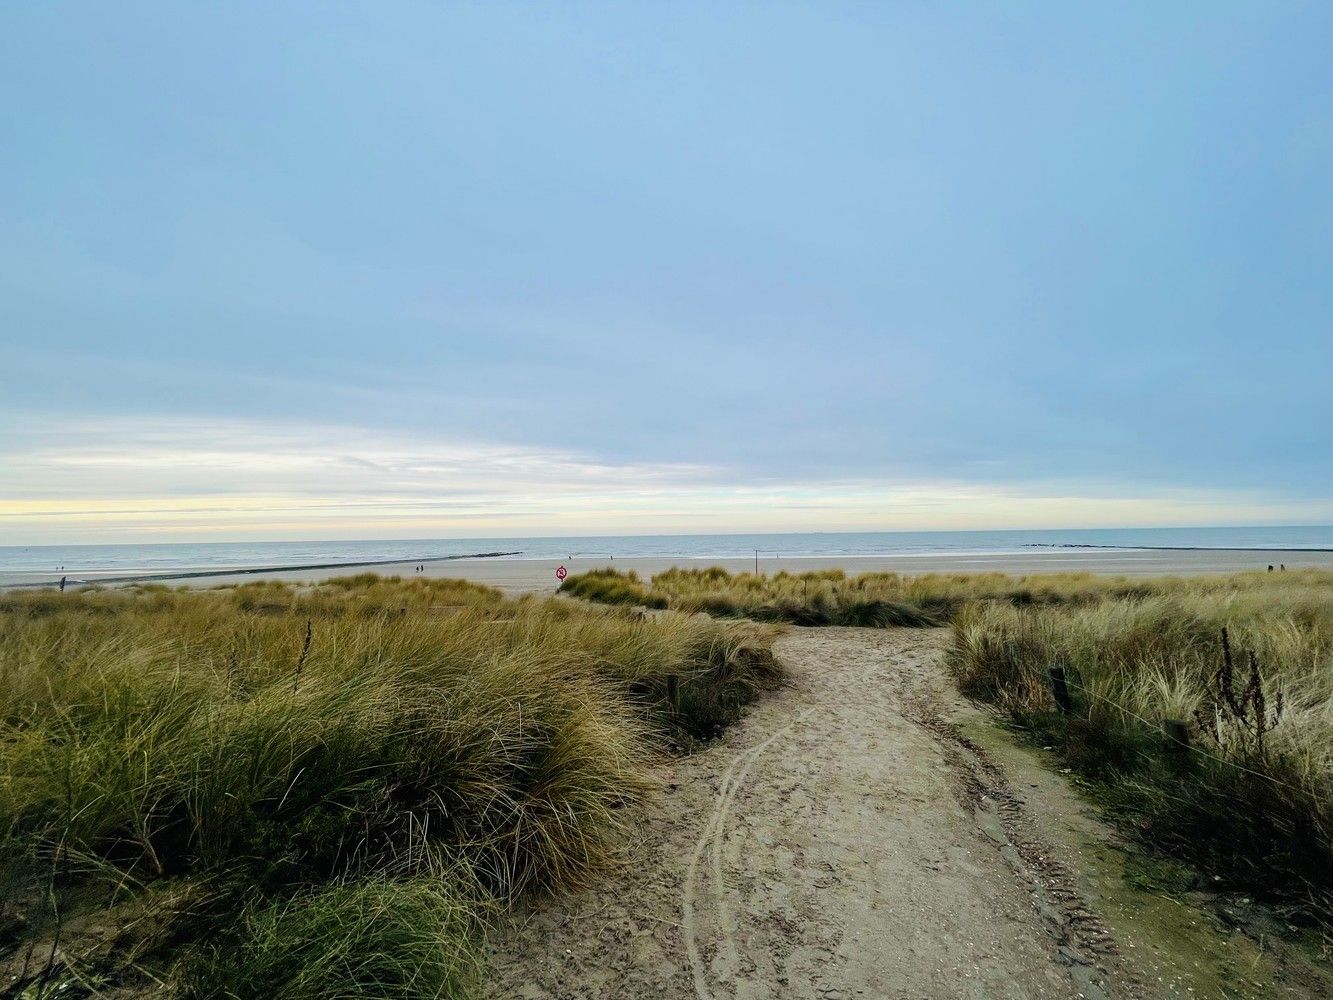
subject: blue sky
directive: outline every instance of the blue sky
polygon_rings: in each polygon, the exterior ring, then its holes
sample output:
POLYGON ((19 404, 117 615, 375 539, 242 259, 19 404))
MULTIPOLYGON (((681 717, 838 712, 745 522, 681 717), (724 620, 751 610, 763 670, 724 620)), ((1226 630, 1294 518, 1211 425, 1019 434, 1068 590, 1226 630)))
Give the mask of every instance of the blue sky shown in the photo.
POLYGON ((684 531, 1333 522, 1333 5, 1268 3, 1125 4, 4 4, 0 17, 0 542, 684 531))

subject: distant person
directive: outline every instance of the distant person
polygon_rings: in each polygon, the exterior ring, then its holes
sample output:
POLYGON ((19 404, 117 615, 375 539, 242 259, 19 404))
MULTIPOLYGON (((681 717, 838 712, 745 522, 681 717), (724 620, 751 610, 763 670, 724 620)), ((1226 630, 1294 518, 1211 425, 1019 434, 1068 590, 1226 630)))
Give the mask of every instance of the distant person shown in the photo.
POLYGON ((61 576, 59 583, 59 590, 63 593, 66 588, 67 579, 65 576, 61 576))
POLYGON ((1270 573, 1274 571, 1274 567, 1272 564, 1268 564, 1267 569, 1268 572, 1270 573))
POLYGON ((1280 564, 1280 571, 1285 571, 1285 564, 1280 564))

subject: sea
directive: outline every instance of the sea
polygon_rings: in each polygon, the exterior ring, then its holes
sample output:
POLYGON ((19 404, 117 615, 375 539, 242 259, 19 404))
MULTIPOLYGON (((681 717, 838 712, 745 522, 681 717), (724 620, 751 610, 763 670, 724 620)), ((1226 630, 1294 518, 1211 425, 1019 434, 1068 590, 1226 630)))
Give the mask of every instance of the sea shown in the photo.
POLYGON ((568 557, 663 557, 696 560, 748 557, 757 551, 764 556, 837 556, 1026 554, 1045 549, 1149 549, 1333 551, 1333 525, 1310 526, 1196 527, 1087 529, 848 532, 762 534, 626 535, 559 537, 517 537, 437 539, 262 541, 126 544, 0 546, 0 573, 38 573, 62 569, 63 573, 146 574, 188 570, 297 567, 400 561, 501 553, 504 559, 562 559, 568 557))

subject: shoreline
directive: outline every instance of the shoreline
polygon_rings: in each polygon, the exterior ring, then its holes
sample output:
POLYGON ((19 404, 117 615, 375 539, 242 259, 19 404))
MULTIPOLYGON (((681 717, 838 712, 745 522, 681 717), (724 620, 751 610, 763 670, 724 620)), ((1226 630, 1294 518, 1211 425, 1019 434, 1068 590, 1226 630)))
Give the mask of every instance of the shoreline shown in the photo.
POLYGON ((1113 550, 1136 551, 1239 552, 1294 553, 1333 553, 1333 548, 1325 547, 1265 547, 1261 548, 1242 546, 1152 546, 1144 545, 1136 546, 1088 543, 1029 543, 1025 548, 1052 550, 1113 550))
MULTIPOLYGON (((353 569, 373 566, 404 565, 403 559, 380 559, 359 561, 259 567, 199 568, 186 567, 173 571, 113 576, 96 576, 97 570, 83 572, 91 574, 89 579, 68 579, 69 574, 64 574, 68 583, 79 586, 155 582, 231 576, 258 575, 326 570, 353 569)), ((419 557, 413 562, 423 564, 456 560, 487 559, 521 555, 521 552, 487 552, 483 553, 425 557, 419 557)), ((55 580, 11 583, 6 581, 0 570, 0 588, 26 588, 59 587, 59 577, 55 580)))
MULTIPOLYGON (((842 570, 851 575, 870 572, 927 573, 999 573, 1018 576, 1048 573, 1089 573, 1119 576, 1175 576, 1242 572, 1286 564, 1287 569, 1333 569, 1333 550, 1255 549, 1157 548, 1046 548, 1017 552, 963 553, 904 553, 864 556, 759 556, 758 567, 762 573, 842 570)), ((553 592, 558 584, 554 573, 561 564, 572 574, 604 568, 636 572, 645 578, 674 567, 706 568, 717 565, 733 573, 755 570, 755 557, 623 556, 591 556, 514 558, 514 553, 482 553, 409 559, 217 569, 191 566, 162 573, 98 575, 85 572, 73 586, 172 583, 195 587, 224 586, 244 581, 269 580, 310 584, 370 568, 385 575, 463 578, 513 594, 553 592)), ((46 572, 0 572, 0 589, 52 587, 59 583, 46 572)))

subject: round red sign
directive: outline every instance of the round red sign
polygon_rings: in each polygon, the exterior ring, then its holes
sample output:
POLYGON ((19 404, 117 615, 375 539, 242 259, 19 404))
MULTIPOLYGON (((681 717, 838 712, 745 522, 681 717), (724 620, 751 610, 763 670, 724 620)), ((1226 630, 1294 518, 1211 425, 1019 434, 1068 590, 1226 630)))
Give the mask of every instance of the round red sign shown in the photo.
POLYGON ((568 572, 565 566, 560 565, 555 572, 556 578, 560 581, 564 581, 568 574, 568 572))

